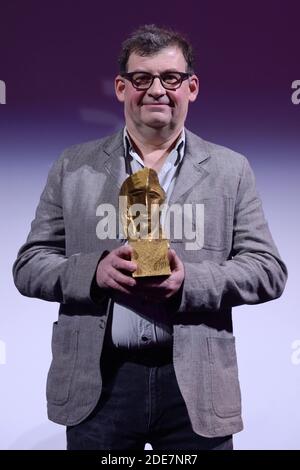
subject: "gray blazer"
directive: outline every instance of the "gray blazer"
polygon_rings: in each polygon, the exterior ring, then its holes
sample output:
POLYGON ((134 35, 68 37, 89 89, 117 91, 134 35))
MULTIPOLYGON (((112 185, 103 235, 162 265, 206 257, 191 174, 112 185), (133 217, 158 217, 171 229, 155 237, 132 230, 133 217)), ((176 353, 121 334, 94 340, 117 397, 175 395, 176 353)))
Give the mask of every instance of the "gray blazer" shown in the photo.
MULTIPOLYGON (((191 251, 185 249, 185 240, 171 239, 171 245, 185 264, 185 278, 181 298, 169 307, 174 324, 173 362, 179 386, 187 407, 193 429, 200 435, 208 437, 222 436, 240 431, 243 427, 241 416, 241 401, 234 336, 232 332, 231 307, 243 304, 255 304, 278 298, 283 291, 287 276, 287 271, 272 240, 255 187, 254 176, 246 158, 226 148, 204 141, 186 129, 186 153, 169 203, 204 203, 204 246, 201 250, 191 251)), ((92 412, 100 397, 102 384, 99 364, 108 315, 110 299, 105 294, 98 302, 91 294, 91 286, 99 259, 104 250, 111 250, 121 243, 115 239, 99 240, 96 235, 96 208, 101 203, 109 203, 117 207, 120 187, 126 176, 121 130, 116 135, 68 148, 53 165, 39 203, 27 241, 21 248, 13 268, 15 285, 23 295, 60 303, 59 318, 53 325, 52 349, 53 357, 47 380, 48 415, 51 420, 64 425, 74 425, 82 421, 92 412)))

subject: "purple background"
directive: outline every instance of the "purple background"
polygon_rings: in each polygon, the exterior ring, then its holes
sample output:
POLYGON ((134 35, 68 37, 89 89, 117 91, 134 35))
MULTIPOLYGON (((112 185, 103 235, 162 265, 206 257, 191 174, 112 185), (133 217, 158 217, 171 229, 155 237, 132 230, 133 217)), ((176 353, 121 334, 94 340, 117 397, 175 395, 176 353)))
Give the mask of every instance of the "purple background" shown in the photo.
POLYGON ((206 139, 232 148, 248 157, 256 173, 258 186, 274 238, 289 269, 289 281, 284 295, 278 301, 254 307, 236 308, 234 315, 244 409, 245 431, 236 437, 236 448, 299 448, 300 411, 298 407, 300 354, 295 356, 300 335, 298 274, 299 266, 299 241, 300 107, 291 103, 291 82, 299 78, 300 12, 299 1, 242 2, 198 1, 107 2, 90 0, 45 2, 29 0, 0 2, 0 79, 7 83, 7 105, 0 105, 0 154, 1 162, 0 187, 2 226, 1 233, 1 292, 4 308, 1 320, 0 340, 4 344, 6 358, 2 360, 0 346, 0 379, 2 384, 0 441, 2 448, 64 448, 63 428, 46 421, 44 385, 51 356, 50 349, 51 322, 56 319, 56 305, 21 297, 12 284, 11 269, 17 250, 24 241, 50 166, 66 146, 112 133, 123 125, 123 110, 114 96, 112 81, 118 71, 117 58, 122 40, 135 28, 146 23, 170 26, 186 34, 195 47, 197 58, 196 71, 200 79, 200 96, 190 109, 186 126, 206 139))

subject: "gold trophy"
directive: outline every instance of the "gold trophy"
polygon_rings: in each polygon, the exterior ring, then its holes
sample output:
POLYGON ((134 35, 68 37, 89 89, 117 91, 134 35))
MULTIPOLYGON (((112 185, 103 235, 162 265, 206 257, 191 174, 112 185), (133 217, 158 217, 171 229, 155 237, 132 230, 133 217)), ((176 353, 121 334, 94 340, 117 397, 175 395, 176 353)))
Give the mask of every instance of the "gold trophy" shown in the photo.
POLYGON ((168 251, 169 245, 168 241, 164 236, 160 221, 160 208, 165 200, 165 192, 160 186, 157 174, 152 168, 145 168, 128 177, 122 185, 120 192, 120 200, 123 204, 120 208, 120 216, 123 228, 124 234, 127 239, 129 244, 134 250, 132 258, 137 264, 137 270, 133 273, 133 277, 158 276, 171 274, 168 257, 168 251))

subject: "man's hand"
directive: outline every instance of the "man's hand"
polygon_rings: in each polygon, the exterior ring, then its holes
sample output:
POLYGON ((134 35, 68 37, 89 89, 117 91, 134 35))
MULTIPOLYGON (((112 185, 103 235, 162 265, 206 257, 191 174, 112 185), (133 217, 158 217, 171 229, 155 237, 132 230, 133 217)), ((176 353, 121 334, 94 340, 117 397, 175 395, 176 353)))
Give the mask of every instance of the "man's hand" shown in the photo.
POLYGON ((171 273, 169 276, 158 276, 139 278, 132 278, 131 275, 137 268, 136 262, 130 261, 133 251, 132 247, 126 245, 112 251, 104 258, 98 264, 96 275, 96 280, 99 287, 105 289, 110 289, 113 291, 115 300, 134 305, 136 301, 140 304, 140 301, 161 302, 168 300, 177 293, 180 289, 184 280, 184 265, 173 249, 168 250, 171 273))
POLYGON ((138 295, 155 302, 160 302, 169 299, 177 293, 181 287, 185 277, 184 266, 182 262, 173 249, 168 250, 169 263, 170 261, 171 274, 168 276, 157 276, 141 278, 136 278, 136 286, 133 290, 138 295))
POLYGON ((135 262, 130 261, 133 251, 132 247, 127 245, 116 248, 99 262, 96 273, 96 282, 99 287, 105 289, 113 289, 114 291, 121 292, 125 294, 133 294, 132 288, 137 285, 135 279, 131 277, 131 273, 137 269, 137 266, 135 262))

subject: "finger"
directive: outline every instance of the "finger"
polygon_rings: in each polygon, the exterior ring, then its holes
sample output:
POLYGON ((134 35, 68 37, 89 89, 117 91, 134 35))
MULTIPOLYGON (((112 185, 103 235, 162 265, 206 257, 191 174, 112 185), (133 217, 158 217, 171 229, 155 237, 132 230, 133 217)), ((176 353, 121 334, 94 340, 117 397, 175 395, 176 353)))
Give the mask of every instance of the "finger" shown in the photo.
POLYGON ((124 293, 130 295, 132 295, 132 293, 130 289, 120 284, 112 278, 111 278, 109 282, 109 287, 114 291, 116 291, 124 293))
POLYGON ((170 249, 168 252, 168 254, 170 266, 171 271, 177 271, 181 269, 182 265, 182 263, 180 259, 177 255, 175 251, 176 250, 170 249))
POLYGON ((133 254, 133 248, 129 245, 124 245, 116 249, 115 254, 120 257, 124 259, 131 259, 131 258, 133 254))
POLYGON ((132 272, 136 271, 137 267, 137 265, 135 262, 129 261, 117 256, 114 256, 112 259, 112 263, 111 263, 114 268, 118 270, 122 270, 130 272, 132 272))
POLYGON ((176 254, 175 250, 170 248, 168 251, 168 257, 170 264, 174 262, 174 257, 175 259, 176 254))
POLYGON ((119 284, 120 284, 123 286, 133 287, 137 284, 136 283, 135 279, 130 276, 127 275, 122 273, 116 269, 113 269, 113 270, 111 274, 111 278, 119 284))

